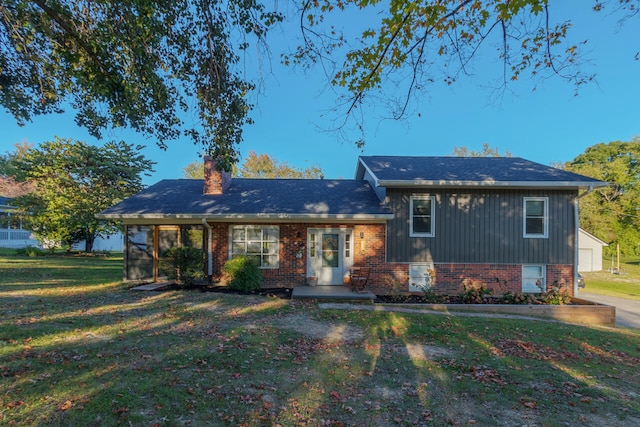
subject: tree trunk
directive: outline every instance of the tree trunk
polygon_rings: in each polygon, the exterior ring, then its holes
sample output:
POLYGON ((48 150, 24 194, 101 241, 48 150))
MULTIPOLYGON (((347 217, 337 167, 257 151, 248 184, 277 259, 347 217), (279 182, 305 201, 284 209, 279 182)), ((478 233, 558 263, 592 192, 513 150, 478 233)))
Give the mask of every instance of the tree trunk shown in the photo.
POLYGON ((91 234, 89 236, 88 234, 85 240, 85 251, 86 253, 90 253, 92 252, 95 239, 95 235, 91 234))

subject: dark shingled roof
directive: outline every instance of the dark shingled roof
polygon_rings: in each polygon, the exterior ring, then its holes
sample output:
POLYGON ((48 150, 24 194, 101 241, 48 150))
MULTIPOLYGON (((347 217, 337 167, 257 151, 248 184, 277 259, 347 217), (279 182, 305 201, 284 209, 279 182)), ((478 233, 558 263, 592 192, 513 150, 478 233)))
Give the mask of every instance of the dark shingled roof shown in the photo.
POLYGON ((421 157, 399 156, 361 156, 357 173, 359 177, 364 172, 361 168, 360 163, 364 165, 372 174, 380 186, 401 185, 401 182, 439 185, 470 184, 522 184, 546 186, 583 187, 591 185, 598 187, 607 184, 598 180, 516 157, 421 157))
POLYGON ((262 217, 266 219, 323 218, 359 218, 366 219, 391 217, 391 211, 382 205, 367 182, 351 180, 270 179, 251 179, 233 178, 230 187, 221 195, 203 195, 203 180, 163 180, 99 214, 102 218, 183 217, 221 217, 238 218, 243 216, 250 217, 262 217))

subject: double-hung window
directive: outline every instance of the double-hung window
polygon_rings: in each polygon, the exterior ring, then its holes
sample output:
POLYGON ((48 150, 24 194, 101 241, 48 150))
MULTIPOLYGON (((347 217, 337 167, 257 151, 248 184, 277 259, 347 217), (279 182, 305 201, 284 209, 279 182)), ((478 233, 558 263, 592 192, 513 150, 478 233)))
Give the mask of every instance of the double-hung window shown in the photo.
POLYGON ((434 236, 435 228, 434 216, 435 200, 435 196, 419 195, 413 195, 410 199, 410 237, 430 237, 434 236))
POLYGON ((524 230, 523 234, 525 238, 544 238, 548 237, 548 198, 544 197, 524 197, 524 221, 523 226, 524 230))
POLYGON ((231 258, 243 255, 255 259, 261 268, 277 268, 279 261, 279 226, 246 225, 231 226, 230 235, 231 235, 230 248, 231 258))

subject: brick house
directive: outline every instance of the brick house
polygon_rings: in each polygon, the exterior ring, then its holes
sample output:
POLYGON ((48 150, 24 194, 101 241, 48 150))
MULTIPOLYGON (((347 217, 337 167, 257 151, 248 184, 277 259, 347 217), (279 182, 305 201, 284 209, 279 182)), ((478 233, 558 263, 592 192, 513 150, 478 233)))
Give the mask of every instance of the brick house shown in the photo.
POLYGON ((351 266, 372 267, 370 288, 374 293, 419 292, 427 285, 439 293, 458 294, 466 283, 505 287, 512 291, 539 292, 554 282, 575 290, 577 271, 578 199, 585 193, 607 183, 518 158, 409 157, 403 156, 363 156, 358 159, 355 178, 350 180, 264 179, 233 178, 227 173, 216 171, 210 158, 205 158, 205 180, 163 180, 99 214, 101 218, 123 220, 125 227, 125 280, 158 281, 162 276, 157 259, 164 251, 174 246, 189 245, 202 248, 206 254, 207 274, 214 281, 219 278, 222 265, 233 256, 247 255, 257 259, 263 269, 264 287, 293 287, 305 285, 311 276, 321 285, 341 285, 351 266))

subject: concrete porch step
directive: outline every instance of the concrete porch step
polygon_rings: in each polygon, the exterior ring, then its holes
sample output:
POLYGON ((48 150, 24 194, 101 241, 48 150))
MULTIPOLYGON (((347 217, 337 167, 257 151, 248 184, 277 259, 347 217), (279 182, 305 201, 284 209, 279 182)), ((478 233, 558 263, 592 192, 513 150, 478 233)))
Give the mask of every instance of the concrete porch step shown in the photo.
POLYGON ((130 290, 135 291, 155 291, 160 290, 173 284, 173 282, 153 282, 155 283, 150 283, 136 286, 130 289, 130 290))
POLYGON ((376 296, 366 288, 363 292, 352 291, 351 289, 344 286, 298 286, 293 289, 291 299, 307 299, 330 300, 346 300, 368 302, 373 302, 376 296))

